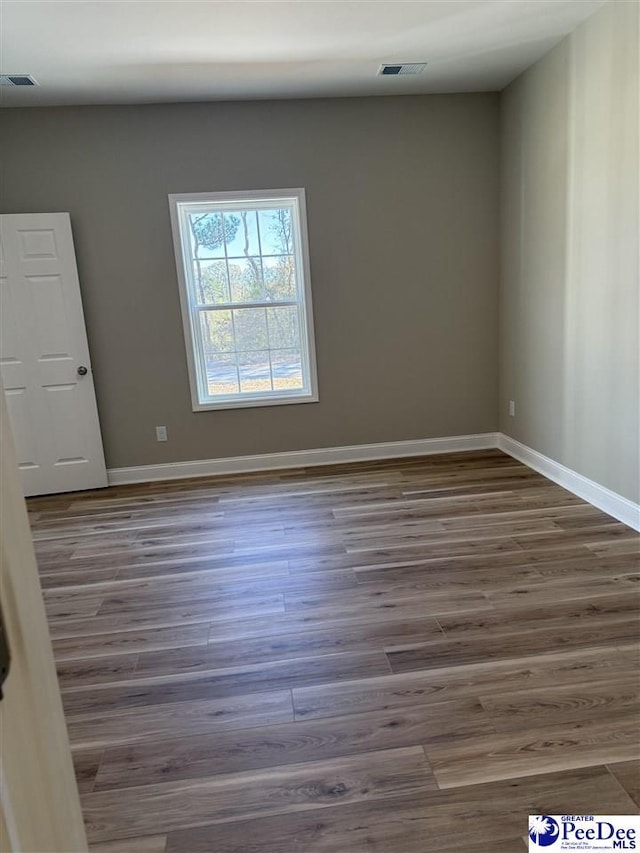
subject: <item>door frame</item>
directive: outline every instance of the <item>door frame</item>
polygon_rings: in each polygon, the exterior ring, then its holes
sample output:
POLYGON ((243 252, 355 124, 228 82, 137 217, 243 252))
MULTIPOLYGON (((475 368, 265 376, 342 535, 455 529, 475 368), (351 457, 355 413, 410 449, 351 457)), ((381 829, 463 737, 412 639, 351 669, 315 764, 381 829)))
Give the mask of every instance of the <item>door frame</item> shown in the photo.
POLYGON ((3 390, 0 383, 0 593, 5 629, 11 653, 11 667, 3 689, 4 697, 0 703, 0 839, 4 853, 87 853, 87 842, 50 638, 33 545, 3 390))

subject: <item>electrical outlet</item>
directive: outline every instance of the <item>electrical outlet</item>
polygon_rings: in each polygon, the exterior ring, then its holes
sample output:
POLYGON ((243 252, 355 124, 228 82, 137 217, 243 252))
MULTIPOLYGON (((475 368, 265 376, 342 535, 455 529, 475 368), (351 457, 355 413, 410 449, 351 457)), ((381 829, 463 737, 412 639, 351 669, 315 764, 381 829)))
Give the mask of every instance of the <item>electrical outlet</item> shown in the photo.
POLYGON ((509 415, 512 417, 516 416, 515 415, 515 401, 510 399, 509 404, 509 415))
POLYGON ((167 430, 166 426, 156 426, 156 440, 159 442, 166 442, 168 439, 167 430))

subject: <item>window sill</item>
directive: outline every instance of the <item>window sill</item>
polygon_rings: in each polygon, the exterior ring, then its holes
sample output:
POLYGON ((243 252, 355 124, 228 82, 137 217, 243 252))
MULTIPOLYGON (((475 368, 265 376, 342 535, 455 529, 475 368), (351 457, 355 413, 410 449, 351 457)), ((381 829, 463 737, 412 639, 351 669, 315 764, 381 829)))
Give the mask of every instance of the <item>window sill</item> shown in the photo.
POLYGON ((226 400, 218 402, 196 403, 193 404, 193 411, 195 412, 264 407, 310 403, 315 403, 319 402, 319 398, 317 394, 305 394, 305 395, 271 398, 263 397, 256 397, 248 399, 232 400, 226 400))

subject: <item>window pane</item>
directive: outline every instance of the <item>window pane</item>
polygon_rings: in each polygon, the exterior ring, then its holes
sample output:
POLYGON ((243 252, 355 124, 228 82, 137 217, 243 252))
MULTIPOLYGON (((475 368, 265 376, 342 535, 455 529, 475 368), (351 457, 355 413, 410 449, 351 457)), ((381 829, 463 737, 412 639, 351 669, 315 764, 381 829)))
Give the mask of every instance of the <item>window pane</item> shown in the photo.
POLYGON ((294 299, 296 295, 295 261, 292 255, 265 258, 263 262, 265 287, 267 298, 271 300, 281 300, 294 299))
POLYGON ((285 350, 271 350, 270 354, 271 358, 273 381, 274 390, 294 390, 303 388, 303 384, 301 354, 299 349, 289 349, 285 350))
POLYGON ((234 343, 231 311, 199 311, 203 349, 207 358, 211 353, 234 352, 234 343))
MULTIPOLYGON (((193 213, 189 215, 190 232, 193 257, 206 258, 224 258, 224 248, 225 234, 230 233, 234 226, 233 222, 224 221, 220 213, 193 213)), ((238 222, 235 226, 237 230, 238 222)))
POLYGON ((270 347, 272 349, 279 349, 295 347, 299 347, 300 344, 298 322, 298 312, 295 306, 289 307, 270 307, 266 309, 270 347))
POLYGON ((264 392, 272 390, 270 364, 268 351, 264 350, 257 352, 244 352, 238 354, 238 366, 240 378, 241 392, 264 392))
POLYGON ((294 250, 293 241, 291 210, 287 208, 260 210, 258 214, 262 255, 273 255, 292 254, 294 250))
POLYGON ((231 302, 250 302, 261 301, 263 297, 262 265, 260 258, 250 258, 243 260, 229 260, 228 264, 230 280, 231 302))
POLYGON ((260 248, 258 238, 258 233, 256 211, 248 210, 224 214, 225 222, 229 224, 226 231, 227 257, 246 257, 250 255, 260 255, 260 248))
POLYGON ((236 365, 236 359, 234 354, 212 353, 206 359, 206 365, 208 392, 211 396, 223 394, 233 394, 239 392, 238 372, 236 365))
POLYGON ((267 349, 269 345, 265 310, 261 308, 239 309, 233 311, 235 324, 236 344, 238 352, 247 352, 267 349))
POLYGON ((201 305, 205 304, 226 303, 230 302, 230 294, 227 273, 227 263, 223 260, 211 260, 207 261, 193 261, 195 293, 197 304, 201 305))

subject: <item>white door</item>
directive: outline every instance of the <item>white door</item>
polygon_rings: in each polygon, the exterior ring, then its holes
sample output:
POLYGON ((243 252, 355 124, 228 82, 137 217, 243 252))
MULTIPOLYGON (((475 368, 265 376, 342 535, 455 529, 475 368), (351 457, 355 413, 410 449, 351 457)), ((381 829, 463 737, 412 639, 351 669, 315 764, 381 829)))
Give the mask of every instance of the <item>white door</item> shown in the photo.
POLYGON ((0 373, 3 383, 26 495, 56 493, 107 486, 107 479, 69 216, 65 213, 0 215, 0 373))

